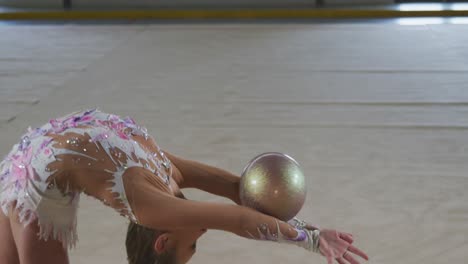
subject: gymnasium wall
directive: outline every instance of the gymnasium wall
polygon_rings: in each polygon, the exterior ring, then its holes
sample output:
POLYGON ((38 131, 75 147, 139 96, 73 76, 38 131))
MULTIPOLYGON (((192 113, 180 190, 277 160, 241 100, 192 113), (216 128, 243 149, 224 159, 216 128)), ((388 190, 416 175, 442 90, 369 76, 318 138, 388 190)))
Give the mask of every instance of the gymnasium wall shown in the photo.
MULTIPOLYGON (((314 7, 316 3, 316 0, 221 0, 223 1, 217 0, 68 0, 72 2, 73 6, 79 8, 91 7, 102 8, 110 7, 114 8, 145 7, 166 7, 183 8, 196 7, 200 8, 209 7, 314 7)), ((18 7, 59 8, 63 6, 63 0, 0 0, 0 6, 18 7)), ((394 0, 321 0, 327 5, 335 5, 368 4, 392 4, 394 0)))

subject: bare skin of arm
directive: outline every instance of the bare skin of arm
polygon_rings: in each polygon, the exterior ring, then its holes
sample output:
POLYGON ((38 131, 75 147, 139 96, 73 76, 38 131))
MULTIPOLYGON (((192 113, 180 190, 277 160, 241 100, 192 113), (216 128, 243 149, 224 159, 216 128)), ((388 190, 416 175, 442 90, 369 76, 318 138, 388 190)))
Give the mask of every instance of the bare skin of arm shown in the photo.
POLYGON ((239 192, 240 176, 234 174, 224 170, 198 162, 181 158, 167 152, 164 152, 174 165, 174 177, 180 179, 178 183, 180 188, 196 188, 210 193, 216 195, 225 197, 231 200, 237 204, 240 204, 239 192))
POLYGON ((149 171, 129 168, 124 177, 124 183, 128 200, 130 205, 140 224, 147 227, 160 230, 173 230, 185 228, 190 229, 214 229, 226 231, 233 233, 242 237, 253 239, 261 239, 261 234, 259 233, 261 226, 266 226, 271 233, 277 234, 278 228, 280 233, 286 237, 293 239, 297 237, 298 233, 294 227, 273 217, 261 213, 249 208, 237 205, 206 202, 191 201, 177 198, 151 184, 147 184, 144 179, 152 177, 149 171))

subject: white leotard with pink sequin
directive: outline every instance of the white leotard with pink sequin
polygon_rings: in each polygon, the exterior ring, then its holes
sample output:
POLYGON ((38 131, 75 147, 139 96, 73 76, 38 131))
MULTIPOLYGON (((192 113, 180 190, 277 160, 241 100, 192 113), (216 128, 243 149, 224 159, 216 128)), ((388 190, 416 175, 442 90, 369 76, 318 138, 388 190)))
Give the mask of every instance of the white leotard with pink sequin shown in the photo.
POLYGON ((20 221, 26 225, 37 220, 40 227, 40 237, 44 239, 53 238, 62 241, 65 247, 72 247, 77 240, 76 229, 76 219, 79 196, 81 192, 87 190, 68 186, 67 177, 77 174, 83 177, 94 177, 91 182, 101 180, 107 184, 108 195, 102 197, 112 197, 113 201, 107 201, 101 197, 96 197, 112 207, 133 221, 137 221, 126 199, 122 176, 128 167, 140 167, 148 170, 170 187, 171 166, 170 162, 148 134, 145 128, 137 125, 132 118, 125 118, 95 110, 89 110, 74 113, 62 118, 51 120, 40 128, 30 129, 12 149, 0 165, 0 207, 7 216, 14 206, 18 211, 20 221))

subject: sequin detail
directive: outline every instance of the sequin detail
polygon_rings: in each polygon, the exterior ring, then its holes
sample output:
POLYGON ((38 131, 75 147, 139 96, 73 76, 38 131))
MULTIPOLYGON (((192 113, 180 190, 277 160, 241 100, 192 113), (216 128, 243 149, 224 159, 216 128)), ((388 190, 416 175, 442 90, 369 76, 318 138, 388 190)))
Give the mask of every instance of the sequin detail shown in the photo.
MULTIPOLYGON (((60 190, 54 181, 50 182, 47 180, 57 172, 56 168, 48 167, 52 163, 61 162, 65 156, 70 158, 70 164, 74 166, 86 166, 90 168, 94 168, 110 159, 114 167, 103 172, 113 175, 109 181, 109 191, 112 197, 123 205, 116 210, 133 221, 137 221, 128 203, 123 184, 122 175, 129 167, 141 167, 153 172, 156 177, 160 177, 170 188, 170 177, 172 173, 172 167, 170 162, 156 144, 156 151, 150 151, 144 148, 132 138, 139 135, 146 140, 152 139, 145 128, 140 126, 131 118, 121 118, 116 115, 103 113, 96 109, 81 112, 77 112, 62 118, 50 120, 45 126, 33 129, 29 128, 27 132, 0 164, 0 207, 6 214, 14 203, 20 211, 20 222, 26 225, 37 219, 40 225, 40 231, 39 236, 43 239, 53 238, 58 239, 67 247, 72 247, 76 242, 76 211, 79 196, 77 192, 70 192, 68 184, 66 190, 60 190), (55 142, 52 135, 63 135, 67 133, 77 134, 62 142, 55 142), (95 157, 101 151, 107 152, 107 158, 95 157), (43 195, 47 192, 48 197, 55 197, 50 199, 43 195), (91 137, 84 140, 86 134, 91 137)), ((103 204, 110 205, 110 201, 104 199, 103 204)))
POLYGON ((292 244, 306 249, 314 252, 318 251, 318 238, 319 231, 317 230, 313 231, 305 229, 299 229, 295 227, 291 226, 297 232, 297 236, 292 238, 287 236, 282 233, 280 229, 279 223, 280 222, 276 221, 276 228, 271 228, 265 223, 260 224, 257 228, 257 232, 256 236, 248 231, 246 231, 251 238, 256 240, 269 241, 286 244, 292 244))

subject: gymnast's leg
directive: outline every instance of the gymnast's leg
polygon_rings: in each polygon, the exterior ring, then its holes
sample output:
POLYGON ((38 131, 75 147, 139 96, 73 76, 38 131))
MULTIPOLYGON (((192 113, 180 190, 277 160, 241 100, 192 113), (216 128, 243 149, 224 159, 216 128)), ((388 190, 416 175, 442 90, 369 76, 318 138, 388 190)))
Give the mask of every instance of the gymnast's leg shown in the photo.
POLYGON ((1 236, 0 251, 0 263, 20 264, 17 250, 10 225, 10 221, 8 217, 0 210, 0 232, 1 236))
POLYGON ((10 224, 12 232, 18 251, 19 259, 21 264, 33 264, 37 263, 58 264, 69 264, 67 249, 63 247, 62 242, 51 238, 46 241, 39 239, 39 227, 37 219, 25 227, 19 220, 17 209, 10 212, 10 224))

